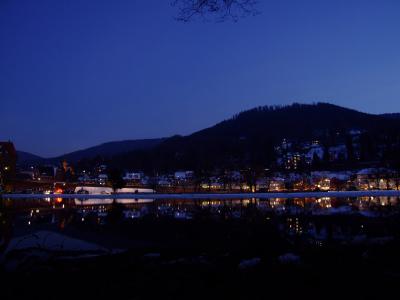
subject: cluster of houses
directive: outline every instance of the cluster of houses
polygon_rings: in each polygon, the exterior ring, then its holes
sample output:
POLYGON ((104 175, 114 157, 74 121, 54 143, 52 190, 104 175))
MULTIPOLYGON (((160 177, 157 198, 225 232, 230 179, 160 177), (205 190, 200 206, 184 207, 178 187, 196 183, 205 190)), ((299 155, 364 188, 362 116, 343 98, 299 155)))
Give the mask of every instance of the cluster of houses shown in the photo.
MULTIPOLYGON (((162 191, 185 192, 217 191, 234 192, 263 192, 298 191, 325 191, 346 190, 399 189, 400 181, 399 171, 386 168, 366 168, 357 170, 339 171, 313 171, 303 172, 299 170, 285 170, 249 176, 248 170, 240 171, 218 172, 200 175, 190 170, 173 172, 166 174, 150 175, 140 171, 127 171, 123 173, 122 177, 128 187, 150 188, 162 191)), ((108 186, 110 182, 106 165, 100 165, 91 170, 82 170, 76 174, 66 162, 57 167, 41 167, 28 170, 29 178, 34 181, 44 181, 53 182, 66 181, 67 176, 74 174, 67 182, 89 186, 108 186)))
MULTIPOLYGON (((155 177, 146 175, 144 172, 138 171, 128 171, 123 173, 122 178, 125 182, 127 186, 150 186, 148 185, 167 187, 172 187, 176 185, 185 184, 193 181, 194 177, 194 171, 178 171, 171 174, 163 174, 155 177)), ((93 184, 106 185, 108 180, 108 176, 106 170, 106 165, 101 165, 102 170, 93 176, 89 176, 85 170, 78 178, 78 182, 85 184, 93 184)))
MULTIPOLYGON (((302 168, 311 165, 318 161, 326 160, 334 162, 347 160, 350 152, 356 160, 360 155, 359 142, 360 130, 353 130, 347 133, 347 137, 351 137, 350 144, 339 137, 329 147, 316 140, 305 142, 294 142, 284 139, 275 149, 277 156, 277 167, 272 169, 280 171, 273 172, 266 168, 267 172, 256 173, 248 170, 224 171, 212 172, 199 174, 190 170, 178 170, 171 173, 155 175, 136 170, 127 170, 122 177, 128 187, 147 188, 163 191, 186 192, 215 191, 250 192, 263 191, 267 192, 294 191, 306 191, 355 190, 390 189, 398 190, 400 184, 399 171, 393 169, 377 167, 343 171, 321 171, 321 168, 302 168)), ((16 178, 26 182, 39 182, 43 183, 66 182, 87 186, 109 186, 110 182, 107 165, 98 165, 88 170, 81 170, 77 171, 64 160, 59 166, 35 166, 16 172, 16 152, 12 142, 1 142, 0 147, 0 182, 8 178, 16 178)))
MULTIPOLYGON (((317 191, 346 190, 399 189, 400 183, 399 173, 395 170, 384 168, 366 168, 366 169, 346 171, 315 171, 306 173, 294 172, 278 172, 265 176, 261 176, 249 180, 242 172, 238 171, 229 172, 229 175, 211 175, 207 177, 198 178, 193 171, 179 171, 169 174, 162 174, 158 176, 149 176, 142 172, 125 172, 123 178, 128 186, 148 187, 166 189, 183 189, 187 191, 234 191, 238 192, 243 191, 268 191, 272 192, 289 191, 317 191)), ((90 177, 85 174, 78 178, 79 183, 84 184, 93 184, 106 185, 108 178, 106 173, 99 173, 96 178, 90 177)))
POLYGON ((253 184, 246 182, 240 174, 235 174, 236 179, 234 179, 232 184, 227 185, 224 181, 217 177, 212 177, 210 181, 201 183, 203 189, 229 190, 244 191, 267 191, 271 192, 292 191, 323 191, 356 190, 362 190, 389 189, 398 190, 400 183, 399 175, 396 171, 384 168, 368 168, 359 170, 334 172, 328 171, 317 171, 306 173, 297 173, 293 172, 287 173, 281 173, 277 172, 270 176, 264 176, 257 178, 253 184))
POLYGON ((298 170, 305 166, 309 166, 320 161, 337 162, 345 161, 349 159, 349 151, 355 160, 360 159, 360 145, 359 141, 362 131, 353 129, 347 132, 347 136, 351 140, 346 141, 343 136, 338 134, 336 138, 336 142, 328 146, 323 144, 317 139, 309 141, 296 142, 285 139, 283 139, 281 143, 275 147, 275 151, 277 158, 276 162, 277 166, 287 170, 298 170))

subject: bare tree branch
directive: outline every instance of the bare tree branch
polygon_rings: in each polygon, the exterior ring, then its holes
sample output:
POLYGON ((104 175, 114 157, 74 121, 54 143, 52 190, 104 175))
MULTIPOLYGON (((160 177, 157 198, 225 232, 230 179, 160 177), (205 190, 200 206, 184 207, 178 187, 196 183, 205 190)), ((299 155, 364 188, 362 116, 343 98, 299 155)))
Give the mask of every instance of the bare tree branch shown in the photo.
POLYGON ((223 21, 230 20, 235 22, 244 17, 257 15, 259 13, 255 7, 258 1, 254 0, 174 0, 171 5, 178 8, 178 13, 176 19, 180 21, 187 22, 199 17, 204 20, 207 20, 211 18, 217 21, 223 21))

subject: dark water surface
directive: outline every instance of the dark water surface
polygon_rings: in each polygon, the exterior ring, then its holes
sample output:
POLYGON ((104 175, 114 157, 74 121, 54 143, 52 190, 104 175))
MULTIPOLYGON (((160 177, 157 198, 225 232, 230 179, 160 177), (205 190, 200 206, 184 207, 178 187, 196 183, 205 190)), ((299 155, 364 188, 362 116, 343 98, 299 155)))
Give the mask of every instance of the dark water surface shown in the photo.
POLYGON ((1 199, 1 227, 0 257, 1 273, 4 277, 6 296, 49 298, 58 297, 72 298, 78 295, 64 288, 69 280, 82 281, 93 286, 81 296, 104 298, 121 297, 128 290, 132 299, 155 298, 161 293, 166 298, 201 298, 213 296, 217 298, 263 298, 276 292, 284 298, 302 294, 319 300, 325 292, 325 298, 346 296, 363 299, 373 299, 391 291, 390 283, 400 280, 400 202, 398 197, 363 197, 359 198, 331 198, 212 200, 159 199, 155 200, 113 199, 1 199), (29 294, 29 289, 34 289, 43 284, 38 278, 45 278, 51 285, 41 290, 41 294, 29 294), (377 275, 389 287, 380 289, 375 281, 377 275), (27 289, 18 289, 22 277, 27 289), (350 289, 350 294, 343 294, 345 289, 350 289))

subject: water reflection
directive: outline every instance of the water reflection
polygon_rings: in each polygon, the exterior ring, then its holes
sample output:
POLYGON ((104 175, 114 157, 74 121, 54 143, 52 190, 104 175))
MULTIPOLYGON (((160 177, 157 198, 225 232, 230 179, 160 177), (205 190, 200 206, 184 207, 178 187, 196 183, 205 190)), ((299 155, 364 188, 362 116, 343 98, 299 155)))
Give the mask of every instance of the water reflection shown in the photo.
POLYGON ((128 199, 67 199, 57 198, 0 200, 0 252, 4 252, 13 237, 17 238, 43 230, 66 234, 71 232, 86 239, 90 239, 94 236, 100 236, 97 240, 101 243, 105 242, 101 237, 103 228, 129 231, 130 225, 150 224, 160 219, 178 222, 233 222, 256 222, 257 226, 270 226, 292 241, 301 240, 319 247, 325 244, 339 241, 352 243, 390 236, 397 234, 399 227, 397 223, 391 221, 399 215, 399 197, 380 197, 334 198, 322 197, 324 198, 309 198, 287 199, 283 198, 263 199, 254 198, 250 199, 224 200, 219 199, 205 200, 188 200, 182 199, 170 200, 128 199))
POLYGON ((12 236, 12 228, 11 223, 12 225, 11 217, 8 212, 6 205, 6 200, 0 197, 0 253, 4 252, 6 248, 7 248, 12 236))
MULTIPOLYGON (((92 206, 99 205, 110 205, 112 204, 114 200, 113 199, 75 199, 75 203, 77 206, 88 205, 94 205, 92 206)), ((115 200, 117 203, 126 204, 143 204, 150 203, 154 201, 154 199, 120 199, 120 198, 115 200)))
POLYGON ((1 216, 4 220, 7 212, 20 217, 28 212, 27 218, 31 221, 39 216, 52 212, 66 211, 84 216, 91 212, 96 212, 98 217, 105 217, 116 205, 122 209, 125 218, 139 218, 151 213, 159 216, 174 216, 180 220, 186 215, 191 217, 200 212, 206 212, 214 216, 220 216, 232 218, 241 218, 244 210, 252 209, 260 213, 269 213, 275 215, 324 216, 335 215, 357 215, 369 217, 376 217, 388 215, 398 212, 399 204, 399 197, 370 197, 348 198, 335 198, 324 197, 320 198, 307 198, 287 199, 283 198, 261 199, 255 198, 251 199, 223 200, 218 199, 208 200, 178 199, 174 200, 132 199, 65 199, 59 198, 27 199, 1 199, 1 216))

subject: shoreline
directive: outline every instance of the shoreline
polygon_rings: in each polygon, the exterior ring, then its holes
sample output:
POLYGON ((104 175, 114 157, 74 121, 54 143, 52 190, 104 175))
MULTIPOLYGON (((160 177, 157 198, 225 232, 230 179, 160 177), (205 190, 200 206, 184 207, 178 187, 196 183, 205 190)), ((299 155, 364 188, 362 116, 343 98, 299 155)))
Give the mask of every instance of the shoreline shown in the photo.
POLYGON ((186 199, 190 200, 213 199, 239 199, 258 198, 262 199, 279 198, 285 198, 289 199, 298 198, 311 198, 334 197, 334 198, 347 197, 400 197, 400 190, 372 190, 370 191, 343 191, 321 192, 286 192, 264 193, 191 193, 169 194, 146 193, 128 194, 51 194, 47 195, 43 194, 2 194, 3 199, 21 199, 26 198, 41 199, 45 198, 80 199, 155 199, 186 199))

